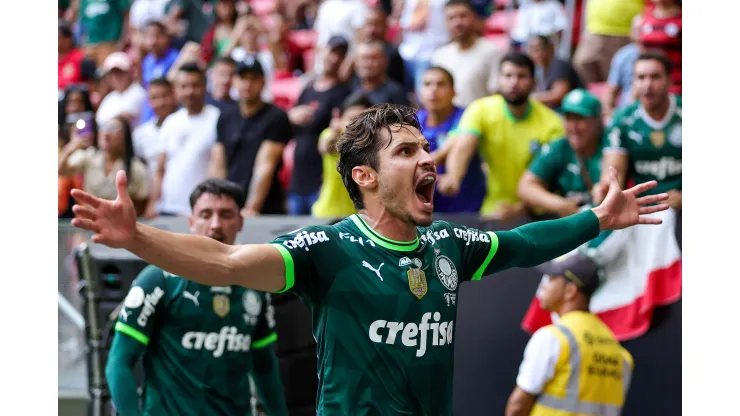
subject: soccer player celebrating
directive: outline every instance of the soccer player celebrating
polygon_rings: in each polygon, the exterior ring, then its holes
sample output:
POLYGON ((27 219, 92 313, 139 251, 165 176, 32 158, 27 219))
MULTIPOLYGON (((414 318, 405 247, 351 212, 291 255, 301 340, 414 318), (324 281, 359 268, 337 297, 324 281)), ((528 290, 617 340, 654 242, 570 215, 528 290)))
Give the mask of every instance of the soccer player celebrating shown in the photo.
POLYGON ((636 224, 657 224, 661 221, 648 215, 666 209, 665 194, 637 197, 641 193, 657 185, 653 180, 622 192, 614 172, 607 197, 600 206, 562 219, 529 224, 510 231, 486 232, 432 219, 436 169, 413 108, 386 104, 373 107, 360 114, 345 128, 338 144, 340 158, 338 168, 358 213, 333 225, 309 226, 280 237, 270 244, 231 246, 203 237, 171 233, 138 223, 133 205, 127 194, 125 173, 117 173, 118 199, 105 201, 76 189, 72 194, 81 205, 75 206, 73 225, 93 232, 93 242, 126 249, 169 272, 211 285, 238 285, 270 292, 293 291, 309 306, 313 315, 313 330, 317 343, 319 385, 316 411, 322 415, 450 415, 452 408, 453 342, 459 284, 512 267, 532 267, 566 253, 596 237, 601 230, 624 228, 636 224))
MULTIPOLYGON (((251 374, 263 405, 270 415, 288 415, 277 359, 271 347, 276 339, 274 314, 269 295, 236 285, 211 286, 184 279, 154 266, 147 266, 135 280, 123 304, 106 368, 106 375, 114 403, 120 415, 181 415, 192 414, 247 415, 251 413, 249 373, 251 374), (144 392, 144 410, 140 409, 133 369, 139 357, 143 357, 146 382, 144 392)), ((240 213, 247 197, 239 185, 221 179, 209 179, 196 187, 190 198, 192 215, 189 219, 191 232, 217 244, 231 246, 244 223, 240 213)))

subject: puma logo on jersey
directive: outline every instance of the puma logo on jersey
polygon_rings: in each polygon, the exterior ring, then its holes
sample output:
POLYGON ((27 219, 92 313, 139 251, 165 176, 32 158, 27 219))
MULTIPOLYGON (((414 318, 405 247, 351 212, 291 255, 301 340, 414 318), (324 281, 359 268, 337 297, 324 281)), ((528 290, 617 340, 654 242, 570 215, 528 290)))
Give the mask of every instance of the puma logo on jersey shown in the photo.
POLYGON ((198 295, 199 297, 199 291, 197 291, 193 294, 187 291, 183 291, 183 297, 192 301, 197 306, 199 306, 198 295))
POLYGON ((368 332, 369 339, 375 343, 395 344, 397 339, 400 338, 402 345, 409 347, 418 347, 415 353, 416 357, 421 357, 425 355, 430 337, 432 346, 440 346, 452 344, 453 338, 453 329, 454 321, 444 322, 439 322, 442 315, 438 312, 427 312, 422 315, 420 324, 412 323, 395 322, 383 320, 376 320, 370 326, 368 332), (433 317, 434 321, 430 322, 433 317))
POLYGON ((367 268, 373 271, 378 277, 382 282, 383 280, 383 278, 380 273, 380 270, 384 264, 385 263, 381 263, 379 267, 376 269, 371 266, 367 261, 363 261, 362 264, 362 266, 367 268))

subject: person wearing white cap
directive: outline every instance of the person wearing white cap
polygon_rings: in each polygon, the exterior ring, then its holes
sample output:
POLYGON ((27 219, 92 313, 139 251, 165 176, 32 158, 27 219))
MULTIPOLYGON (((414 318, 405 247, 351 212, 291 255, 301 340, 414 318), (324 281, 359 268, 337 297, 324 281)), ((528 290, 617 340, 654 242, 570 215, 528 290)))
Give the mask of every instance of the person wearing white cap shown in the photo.
POLYGON ((122 115, 129 119, 133 128, 139 124, 140 118, 147 95, 146 91, 138 82, 134 82, 130 72, 133 63, 125 52, 114 52, 106 58, 101 69, 103 80, 110 86, 111 92, 106 95, 101 102, 96 115, 97 125, 103 125, 118 115, 122 115))

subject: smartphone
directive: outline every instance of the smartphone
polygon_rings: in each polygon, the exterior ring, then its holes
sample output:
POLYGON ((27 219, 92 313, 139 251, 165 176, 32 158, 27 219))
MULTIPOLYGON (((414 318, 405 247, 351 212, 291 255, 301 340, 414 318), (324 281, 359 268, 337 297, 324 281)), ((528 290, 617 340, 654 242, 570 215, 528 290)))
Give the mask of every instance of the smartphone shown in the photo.
POLYGON ((67 123, 71 125, 73 129, 75 129, 78 135, 85 138, 92 138, 92 134, 93 118, 94 117, 92 112, 83 112, 81 113, 76 113, 70 114, 67 118, 67 123))

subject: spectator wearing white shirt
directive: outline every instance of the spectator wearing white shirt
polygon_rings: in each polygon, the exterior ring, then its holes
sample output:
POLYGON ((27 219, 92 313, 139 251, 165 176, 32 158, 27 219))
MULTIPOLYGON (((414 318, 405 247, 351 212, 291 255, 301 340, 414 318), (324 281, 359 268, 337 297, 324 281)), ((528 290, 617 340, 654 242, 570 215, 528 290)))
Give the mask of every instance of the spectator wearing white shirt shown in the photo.
POLYGON ((350 46, 350 54, 353 46, 358 39, 358 32, 364 23, 368 7, 364 0, 326 0, 318 7, 316 18, 313 24, 313 29, 317 34, 316 53, 313 70, 317 73, 321 73, 323 69, 324 56, 328 51, 327 43, 332 36, 340 36, 347 40, 350 46))
POLYGON ((194 63, 181 65, 175 78, 176 97, 182 108, 165 119, 161 127, 159 136, 164 149, 159 158, 157 171, 154 177, 152 194, 145 217, 150 218, 160 215, 188 215, 190 209, 189 196, 196 185, 207 179, 211 148, 216 140, 216 126, 220 113, 216 107, 205 103, 206 89, 206 80, 204 72, 194 63))
POLYGON ((447 0, 404 0, 400 23, 403 30, 402 36, 403 40, 399 46, 399 52, 403 59, 407 73, 406 88, 412 88, 416 91, 420 90, 422 75, 431 64, 431 59, 434 52, 449 41, 449 35, 446 28, 444 8, 447 0))
POLYGON ((165 78, 157 78, 149 82, 148 93, 149 102, 155 115, 148 121, 142 124, 133 131, 133 145, 136 156, 145 161, 149 169, 152 178, 157 171, 160 154, 164 151, 163 143, 159 138, 159 132, 162 125, 166 118, 177 110, 177 105, 175 99, 172 84, 165 78))
POLYGON ((452 74, 455 81, 455 97, 452 103, 459 107, 466 107, 477 99, 491 95, 496 91, 498 82, 498 71, 501 54, 493 44, 479 35, 476 29, 478 18, 472 4, 467 0, 450 0, 445 7, 445 15, 448 31, 452 39, 450 43, 438 49, 432 56, 431 63, 435 66, 442 67, 452 74))
POLYGON ((138 82, 134 82, 131 72, 132 61, 125 52, 114 52, 105 59, 102 70, 102 74, 111 91, 102 99, 96 114, 96 121, 99 125, 103 125, 117 116, 122 115, 128 119, 132 127, 138 126, 146 97, 146 91, 138 82))
MULTIPOLYGON (((238 40, 238 44, 233 48, 229 54, 232 59, 238 63, 247 61, 249 59, 255 59, 259 61, 264 71, 264 76, 266 84, 262 92, 262 101, 272 103, 272 90, 271 86, 275 71, 275 60, 272 51, 261 49, 261 41, 267 38, 268 34, 260 19, 254 15, 243 15, 237 20, 233 33, 233 37, 238 40)), ((238 96, 236 91, 233 87, 230 95, 234 98, 238 96)))
POLYGON ((568 25, 568 20, 562 3, 556 0, 531 0, 520 6, 517 15, 515 25, 511 33, 512 43, 515 48, 522 47, 531 37, 539 35, 549 37, 557 49, 563 30, 567 29, 568 25))

